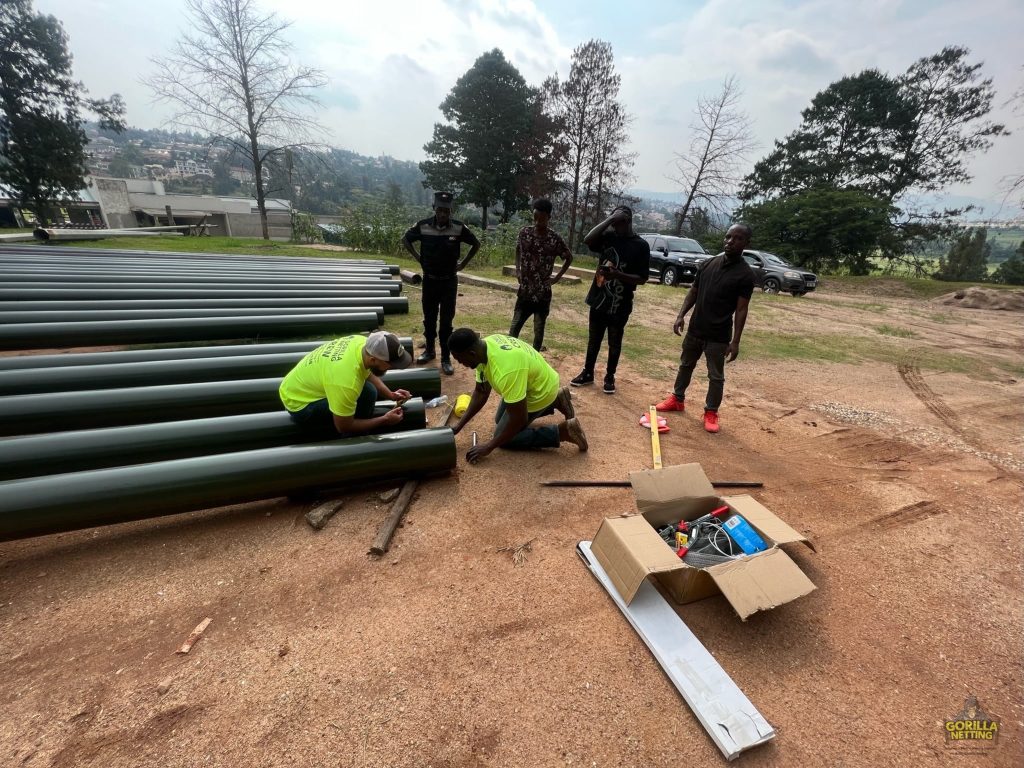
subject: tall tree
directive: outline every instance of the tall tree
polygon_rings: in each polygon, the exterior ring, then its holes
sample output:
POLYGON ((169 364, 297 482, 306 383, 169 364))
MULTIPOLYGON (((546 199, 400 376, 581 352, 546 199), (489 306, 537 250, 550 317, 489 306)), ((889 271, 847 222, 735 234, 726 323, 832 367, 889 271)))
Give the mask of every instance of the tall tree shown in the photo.
POLYGON ((327 83, 322 71, 292 64, 289 58, 293 48, 284 35, 290 24, 273 14, 262 14, 253 0, 186 0, 191 31, 181 38, 167 57, 153 59, 157 72, 145 80, 157 99, 176 105, 170 123, 213 137, 212 141, 232 148, 253 167, 257 201, 264 239, 269 239, 265 200, 264 164, 287 150, 312 145, 322 130, 308 110, 318 103, 313 91, 327 83))
POLYGON ((982 281, 987 279, 987 266, 991 248, 987 241, 987 231, 983 228, 965 229, 953 242, 947 255, 940 259, 938 269, 934 276, 939 280, 960 281, 982 281))
POLYGON ((435 123, 432 140, 423 147, 428 158, 419 165, 425 177, 424 184, 435 189, 453 188, 461 197, 482 209, 482 226, 486 231, 489 209, 499 201, 505 203, 503 221, 524 205, 519 176, 531 166, 530 148, 537 144, 535 113, 536 93, 499 49, 493 49, 479 57, 468 71, 460 77, 440 107, 445 123, 435 123))
POLYGON ((981 63, 968 63, 969 49, 949 46, 936 55, 919 59, 897 78, 870 70, 842 79, 816 95, 797 130, 778 143, 745 180, 740 199, 750 202, 776 199, 819 187, 863 190, 890 206, 890 236, 885 238, 884 257, 897 258, 912 253, 917 242, 946 235, 963 210, 930 211, 918 209, 911 199, 914 193, 933 193, 970 179, 967 163, 977 153, 987 150, 995 137, 1006 134, 1004 127, 987 119, 994 96, 991 80, 981 78, 981 63))
POLYGON ((756 147, 749 116, 740 108, 741 93, 736 77, 727 77, 716 95, 698 97, 695 120, 690 126, 692 136, 688 152, 676 154, 677 181, 684 195, 683 203, 676 215, 675 235, 680 235, 693 210, 699 205, 706 215, 708 209, 726 215, 742 179, 740 170, 750 152, 756 147))
POLYGON ((630 119, 617 99, 622 78, 615 72, 613 51, 609 42, 591 40, 574 49, 568 78, 562 82, 556 73, 543 84, 550 113, 562 128, 561 139, 567 148, 562 174, 566 182, 569 213, 569 248, 573 247, 578 237, 577 228, 589 208, 608 195, 609 180, 626 177, 632 164, 632 156, 622 153, 621 147, 629 136, 626 131, 630 119))
POLYGON ((33 208, 41 224, 48 224, 50 203, 59 198, 73 195, 84 187, 86 138, 82 112, 96 112, 103 128, 117 132, 123 130, 124 103, 116 93, 110 100, 89 99, 83 85, 74 79, 67 35, 56 17, 35 13, 30 0, 5 0, 0 7, 0 169, 0 178, 14 193, 20 205, 33 208))
POLYGON ((886 247, 890 235, 890 207, 885 200, 862 190, 820 186, 756 204, 746 204, 737 215, 750 224, 757 234, 759 247, 782 256, 793 263, 820 271, 846 267, 851 274, 864 275, 870 272, 871 258, 878 250, 886 247))

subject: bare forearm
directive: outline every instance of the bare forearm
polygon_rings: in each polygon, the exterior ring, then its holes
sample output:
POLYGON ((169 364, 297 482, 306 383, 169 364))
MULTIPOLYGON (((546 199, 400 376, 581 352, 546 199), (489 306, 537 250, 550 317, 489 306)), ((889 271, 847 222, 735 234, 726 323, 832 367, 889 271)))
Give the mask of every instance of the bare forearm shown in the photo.
POLYGON ((683 319, 696 303, 696 285, 690 287, 685 297, 681 308, 677 316, 678 319, 683 319))
POLYGON ((597 224, 584 238, 584 242, 588 247, 592 247, 605 231, 612 223, 614 214, 597 224))

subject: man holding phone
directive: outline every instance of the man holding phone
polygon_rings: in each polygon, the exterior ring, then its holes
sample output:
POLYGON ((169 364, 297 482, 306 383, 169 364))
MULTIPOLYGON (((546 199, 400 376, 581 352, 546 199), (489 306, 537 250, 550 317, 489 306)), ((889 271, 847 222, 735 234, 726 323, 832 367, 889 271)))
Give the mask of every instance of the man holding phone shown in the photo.
POLYGON ((616 392, 615 374, 620 356, 625 327, 633 307, 633 296, 637 287, 647 282, 649 273, 650 251, 647 243, 632 231, 633 211, 628 206, 622 205, 615 208, 607 218, 595 226, 584 238, 584 242, 597 256, 599 265, 586 300, 589 307, 588 343, 584 368, 569 384, 576 387, 594 384, 594 371, 599 351, 606 332, 608 336, 608 360, 603 383, 603 392, 610 395, 616 392))

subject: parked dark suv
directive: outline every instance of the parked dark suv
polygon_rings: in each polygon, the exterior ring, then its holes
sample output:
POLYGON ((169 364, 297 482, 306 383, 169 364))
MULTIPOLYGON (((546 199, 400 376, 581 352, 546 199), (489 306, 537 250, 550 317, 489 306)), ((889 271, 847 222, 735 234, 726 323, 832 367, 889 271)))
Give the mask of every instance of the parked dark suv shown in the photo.
POLYGON ((776 255, 764 251, 750 250, 744 250, 744 258, 754 271, 757 283, 765 293, 778 293, 782 291, 788 292, 795 296, 801 296, 817 288, 817 278, 814 273, 803 271, 791 265, 776 255))
POLYGON ((710 257, 698 242, 693 239, 649 233, 640 233, 641 237, 647 242, 650 248, 650 275, 666 285, 675 285, 681 282, 689 283, 693 281, 698 265, 710 257))

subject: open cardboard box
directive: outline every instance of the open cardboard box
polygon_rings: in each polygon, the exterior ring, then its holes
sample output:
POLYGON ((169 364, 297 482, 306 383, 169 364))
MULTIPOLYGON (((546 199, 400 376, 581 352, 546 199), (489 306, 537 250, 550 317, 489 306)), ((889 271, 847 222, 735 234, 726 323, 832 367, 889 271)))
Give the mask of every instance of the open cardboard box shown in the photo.
POLYGON ((772 609, 809 593, 817 588, 780 546, 801 542, 813 550, 811 542, 750 496, 719 497, 698 463, 630 473, 629 477, 640 514, 604 519, 590 547, 624 601, 630 603, 644 580, 650 577, 663 587, 677 603, 684 604, 719 594, 723 594, 743 621, 757 611, 772 609), (657 533, 656 529, 669 523, 695 519, 727 504, 731 510, 722 520, 735 513, 741 514, 769 546, 765 551, 702 569, 685 564, 657 533))

